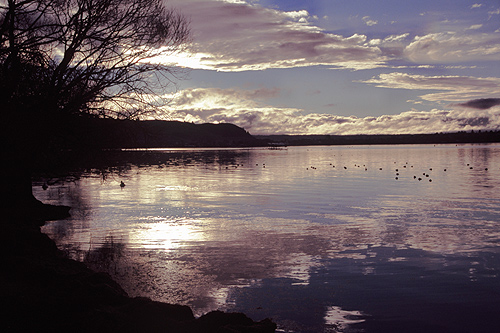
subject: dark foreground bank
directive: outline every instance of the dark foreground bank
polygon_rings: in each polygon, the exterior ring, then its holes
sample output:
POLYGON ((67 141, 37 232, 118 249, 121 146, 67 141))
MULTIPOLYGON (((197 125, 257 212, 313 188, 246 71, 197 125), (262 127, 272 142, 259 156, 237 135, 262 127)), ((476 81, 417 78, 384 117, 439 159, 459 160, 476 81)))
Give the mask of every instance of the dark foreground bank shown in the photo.
POLYGON ((188 332, 274 332, 277 326, 268 319, 256 323, 243 314, 214 311, 196 319, 189 307, 156 302, 146 298, 130 298, 123 289, 106 274, 94 272, 81 263, 65 258, 51 239, 40 231, 39 223, 32 221, 15 221, 4 221, 0 238, 0 260, 2 271, 0 278, 0 298, 3 304, 0 319, 0 332, 188 332))

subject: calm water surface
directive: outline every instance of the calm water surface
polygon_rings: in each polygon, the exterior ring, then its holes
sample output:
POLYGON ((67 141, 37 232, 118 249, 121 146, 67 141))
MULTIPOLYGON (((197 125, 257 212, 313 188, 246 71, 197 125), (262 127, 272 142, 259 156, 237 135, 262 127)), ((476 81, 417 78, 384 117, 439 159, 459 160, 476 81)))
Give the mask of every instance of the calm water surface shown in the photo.
POLYGON ((280 150, 258 149, 221 150, 159 150, 152 152, 124 152, 124 164, 114 173, 90 172, 75 182, 50 186, 47 191, 35 185, 34 194, 41 201, 72 205, 72 216, 69 220, 49 222, 43 229, 72 257, 85 262, 92 268, 108 272, 133 296, 147 296, 155 300, 190 305, 197 316, 212 310, 242 311, 257 321, 270 316, 284 332, 492 332, 500 326, 500 145, 405 145, 401 146, 296 147, 280 150), (126 162, 129 156, 148 156, 148 162, 126 162))

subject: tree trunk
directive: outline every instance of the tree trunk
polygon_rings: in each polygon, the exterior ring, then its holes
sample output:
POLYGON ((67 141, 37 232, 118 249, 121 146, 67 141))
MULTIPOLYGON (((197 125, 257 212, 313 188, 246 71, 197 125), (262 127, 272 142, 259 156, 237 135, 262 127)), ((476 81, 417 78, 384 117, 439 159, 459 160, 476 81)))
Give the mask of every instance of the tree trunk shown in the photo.
POLYGON ((0 174, 2 177, 1 186, 4 194, 2 204, 2 218, 5 217, 6 222, 17 220, 26 220, 42 222, 48 220, 61 219, 69 216, 69 207, 61 206, 45 205, 34 197, 32 190, 32 169, 34 152, 42 147, 39 146, 41 133, 35 129, 36 124, 34 119, 30 117, 24 117, 13 110, 5 114, 5 122, 1 128, 0 143, 2 147, 0 158, 0 174))
POLYGON ((2 188, 6 198, 2 204, 3 210, 2 215, 6 223, 14 221, 36 222, 41 225, 45 221, 50 220, 63 219, 69 216, 69 211, 70 207, 49 205, 43 203, 35 198, 32 191, 31 170, 29 163, 19 159, 12 159, 8 160, 2 159, 0 167, 0 171, 3 176, 2 188))

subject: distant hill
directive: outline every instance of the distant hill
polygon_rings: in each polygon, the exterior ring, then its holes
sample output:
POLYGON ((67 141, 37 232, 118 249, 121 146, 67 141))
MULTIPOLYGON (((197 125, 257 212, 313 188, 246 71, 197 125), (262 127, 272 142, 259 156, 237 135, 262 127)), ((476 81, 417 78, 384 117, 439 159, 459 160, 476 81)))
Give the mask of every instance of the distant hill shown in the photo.
POLYGON ((284 145, 289 146, 312 145, 355 145, 378 144, 433 144, 456 143, 477 143, 500 142, 500 131, 478 131, 476 132, 440 133, 430 134, 410 134, 388 135, 255 135, 256 138, 265 142, 269 145, 284 145))
POLYGON ((175 121, 150 120, 145 121, 87 118, 78 118, 71 126, 71 134, 65 139, 67 148, 100 149, 129 148, 160 148, 183 147, 236 147, 273 146, 326 145, 354 145, 377 144, 428 144, 451 143, 475 143, 500 142, 500 131, 486 131, 447 133, 423 134, 374 135, 252 135, 237 125, 225 123, 219 124, 198 124, 175 121))
POLYGON ((175 121, 162 121, 158 120, 142 121, 106 119, 78 119, 72 128, 76 128, 67 144, 73 147, 88 148, 152 148, 175 147, 235 147, 258 146, 263 144, 242 128, 232 124, 197 124, 175 121))

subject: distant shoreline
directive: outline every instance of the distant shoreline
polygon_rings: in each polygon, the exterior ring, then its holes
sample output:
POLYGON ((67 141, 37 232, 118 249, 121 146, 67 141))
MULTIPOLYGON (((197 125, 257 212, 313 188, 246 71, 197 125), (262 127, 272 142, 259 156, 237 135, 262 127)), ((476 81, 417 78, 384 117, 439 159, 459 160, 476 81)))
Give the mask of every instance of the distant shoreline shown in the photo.
POLYGON ((409 144, 456 144, 479 143, 495 143, 500 142, 500 131, 481 131, 475 132, 470 132, 443 133, 425 134, 401 134, 387 135, 383 134, 367 135, 272 135, 254 135, 254 137, 270 146, 297 146, 320 145, 386 145, 409 144))
POLYGON ((233 124, 227 123, 212 124, 214 123, 198 124, 177 121, 153 120, 142 121, 90 118, 83 118, 74 122, 71 135, 61 145, 63 149, 92 150, 130 148, 219 148, 283 146, 326 145, 400 144, 473 143, 500 142, 500 130, 423 134, 399 134, 389 135, 385 134, 329 135, 253 135, 243 128, 233 124))

